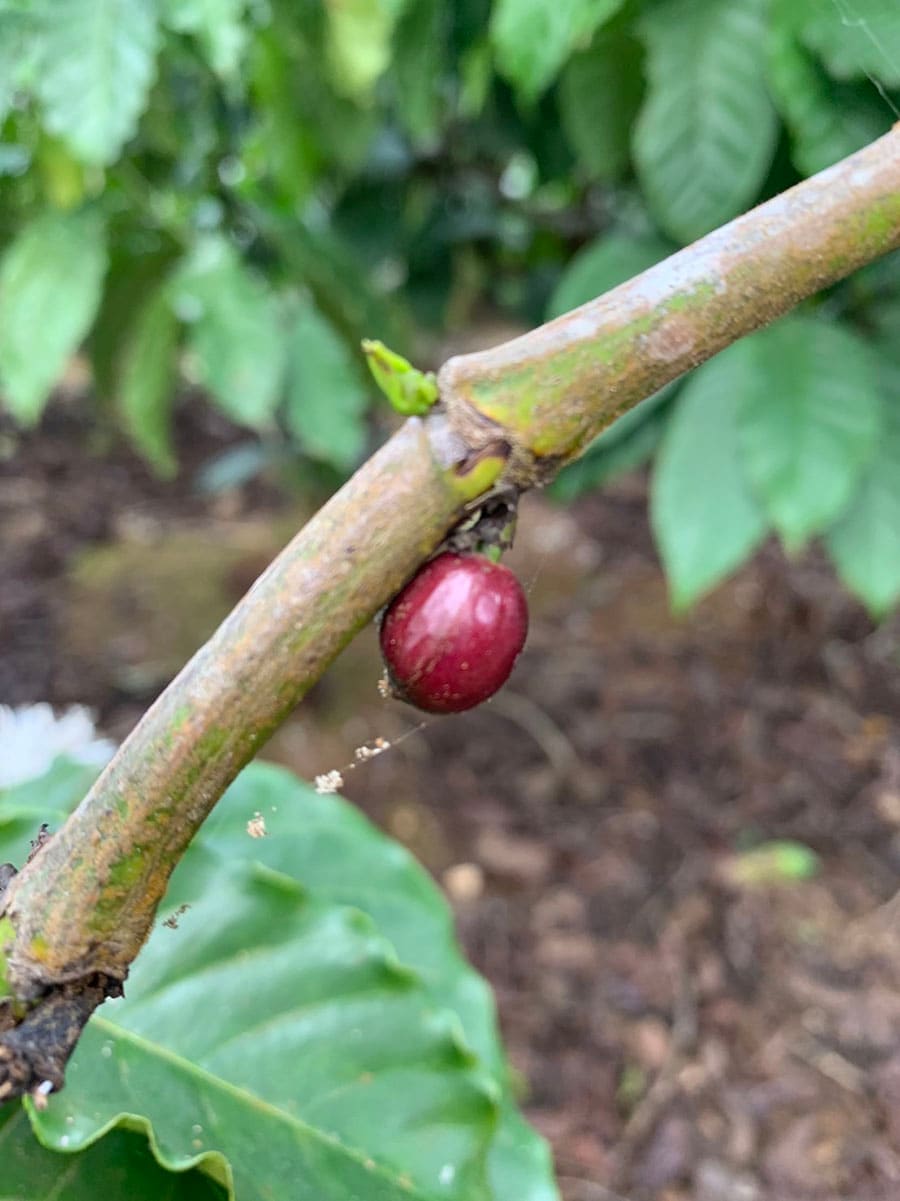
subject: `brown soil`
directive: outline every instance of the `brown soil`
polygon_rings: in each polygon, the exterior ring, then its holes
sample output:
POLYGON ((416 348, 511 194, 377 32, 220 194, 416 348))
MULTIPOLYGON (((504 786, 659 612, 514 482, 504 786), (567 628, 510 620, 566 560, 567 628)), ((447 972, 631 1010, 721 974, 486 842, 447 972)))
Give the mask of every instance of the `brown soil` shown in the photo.
MULTIPOLYGON (((672 620, 647 526, 644 480, 633 478, 563 513, 537 498, 525 506, 514 560, 530 591, 534 618, 529 643, 510 684, 490 705, 460 718, 435 719, 348 777, 348 794, 415 851, 447 887, 469 955, 495 987, 509 1052, 527 1084, 526 1111, 553 1144, 566 1201, 895 1201, 900 1186, 900 622, 874 629, 815 553, 790 565, 772 545, 685 621, 672 620), (819 854, 821 871, 810 881, 749 878, 747 851, 769 839, 796 839, 819 854)), ((193 469, 235 436, 197 405, 180 433, 187 468, 177 485, 160 485, 124 450, 93 457, 77 407, 55 407, 40 434, 26 437, 1 469, 0 701, 90 704, 107 731, 121 738, 175 665, 252 579, 303 508, 260 482, 210 498, 191 490, 193 469), (223 551, 201 570, 217 582, 212 591, 172 585, 196 577, 196 547, 214 543, 223 551)), ((378 700, 375 639, 362 637, 271 744, 269 754, 309 775, 347 764, 358 744, 377 735, 396 740, 419 724, 412 710, 378 700)))

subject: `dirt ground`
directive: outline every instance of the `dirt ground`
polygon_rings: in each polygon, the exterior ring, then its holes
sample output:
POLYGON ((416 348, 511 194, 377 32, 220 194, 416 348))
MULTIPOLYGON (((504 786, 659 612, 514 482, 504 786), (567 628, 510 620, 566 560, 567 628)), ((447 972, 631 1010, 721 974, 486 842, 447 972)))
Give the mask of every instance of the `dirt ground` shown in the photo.
MULTIPOLYGON (((465 949, 496 990, 506 1042, 523 1082, 526 1112, 552 1143, 566 1201, 896 1201, 900 1185, 900 620, 875 629, 815 553, 789 564, 773 545, 686 620, 672 619, 646 521, 645 480, 638 475, 563 512, 537 497, 525 505, 513 559, 530 593, 533 620, 529 643, 506 690, 476 713, 419 723, 415 712, 377 697, 378 660, 373 636, 361 637, 269 746, 268 754, 309 776, 352 761, 354 746, 380 735, 396 748, 348 775, 347 794, 424 860, 453 900, 465 949), (819 855, 819 872, 802 882, 766 874, 751 849, 773 839, 794 839, 819 855)), ((263 482, 205 497, 190 485, 199 464, 235 441, 234 432, 196 405, 178 429, 186 470, 175 485, 162 485, 120 447, 98 453, 77 403, 53 407, 43 430, 14 448, 8 429, 0 433, 0 548, 0 701, 90 704, 105 731, 120 739, 187 654, 218 621, 301 519, 306 504, 263 482)))

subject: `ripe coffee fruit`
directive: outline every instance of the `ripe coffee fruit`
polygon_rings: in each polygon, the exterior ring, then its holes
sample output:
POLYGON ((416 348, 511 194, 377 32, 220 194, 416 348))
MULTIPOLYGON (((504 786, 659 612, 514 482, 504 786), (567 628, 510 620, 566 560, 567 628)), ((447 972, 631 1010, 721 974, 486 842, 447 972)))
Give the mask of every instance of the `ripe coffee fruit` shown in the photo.
POLYGON ((436 713, 457 713, 473 707, 489 698, 505 683, 524 644, 528 625, 527 603, 520 582, 508 568, 477 554, 444 553, 427 563, 390 604, 381 623, 380 647, 396 694, 424 711, 436 713))

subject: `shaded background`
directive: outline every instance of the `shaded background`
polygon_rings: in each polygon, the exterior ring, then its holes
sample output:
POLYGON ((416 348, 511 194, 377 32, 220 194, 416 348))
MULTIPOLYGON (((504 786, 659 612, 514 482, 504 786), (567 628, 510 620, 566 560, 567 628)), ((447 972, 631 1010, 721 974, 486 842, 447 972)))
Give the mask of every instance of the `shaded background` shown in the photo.
MULTIPOLYGON (((426 1, 417 5, 170 4, 125 30, 138 63, 106 108, 89 45, 84 78, 52 29, 23 4, 0 11, 0 52, 7 64, 0 160, 0 372, 7 406, 0 418, 0 701, 92 705, 104 732, 119 740, 300 523, 393 424, 360 370, 357 338, 378 335, 423 364, 504 339, 597 293, 889 128, 900 82, 900 27, 889 5, 702 0, 584 5, 426 1), (9 320, 39 302, 45 321, 9 320)), ((346 774, 346 793, 423 860, 452 898, 468 955, 493 984, 528 1114, 551 1141, 567 1201, 887 1200, 900 1192, 900 998, 895 895, 900 844, 900 670, 900 446, 895 437, 900 289, 896 255, 814 301, 750 356, 741 350, 621 423, 545 497, 527 497, 513 555, 534 612, 529 644, 508 687, 477 713, 427 721, 376 693, 380 668, 372 630, 354 644, 265 751, 307 777, 350 764, 355 746, 382 736, 392 751, 346 774), (787 449, 797 486, 786 502, 751 462, 750 443, 787 449), (691 437, 728 401, 734 412, 711 446, 691 437), (706 471, 709 454, 732 455, 743 448, 723 484, 706 471), (686 616, 672 617, 670 594, 691 601, 728 576, 686 616), (671 524, 647 519, 662 479, 671 524), (803 448, 823 430, 831 457, 820 462, 803 448), (836 579, 829 555, 872 614, 836 579), (826 477, 842 486, 822 508, 826 477), (745 508, 732 521, 735 479, 745 508), (770 527, 795 548, 787 559, 770 527)))

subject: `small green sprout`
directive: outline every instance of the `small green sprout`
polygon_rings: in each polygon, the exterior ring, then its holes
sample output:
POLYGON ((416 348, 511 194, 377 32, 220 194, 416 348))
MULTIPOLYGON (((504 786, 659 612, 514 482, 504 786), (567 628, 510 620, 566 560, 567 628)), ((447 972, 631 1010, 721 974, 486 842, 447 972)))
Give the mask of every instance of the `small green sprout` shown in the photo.
POLYGON ((438 401, 438 390, 434 372, 422 372, 411 365, 408 360, 387 348, 381 341, 364 339, 362 345, 370 370, 377 384, 395 410, 406 416, 423 415, 438 401))

